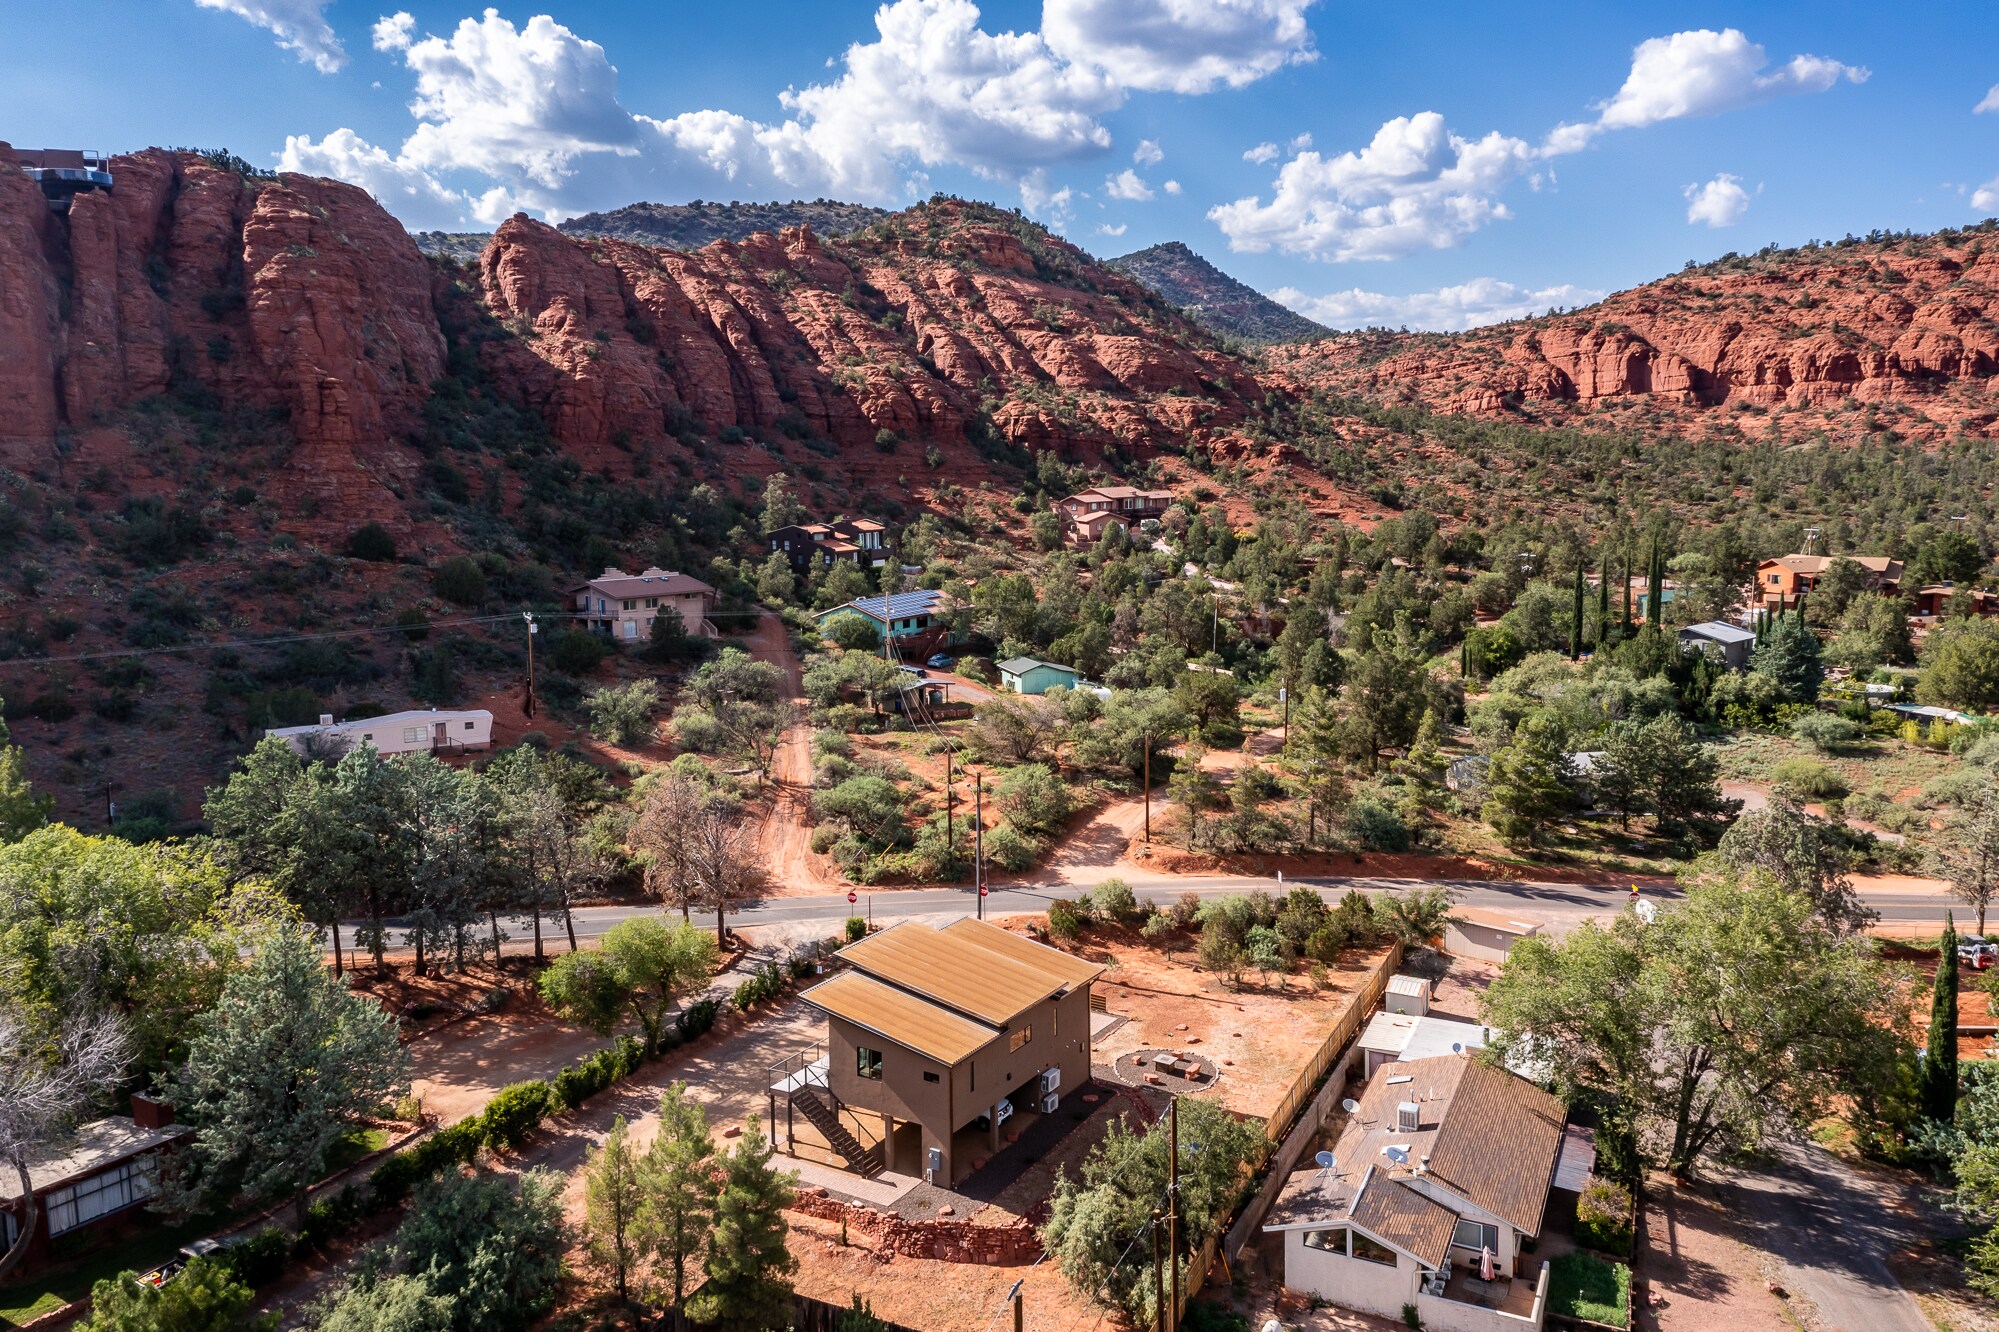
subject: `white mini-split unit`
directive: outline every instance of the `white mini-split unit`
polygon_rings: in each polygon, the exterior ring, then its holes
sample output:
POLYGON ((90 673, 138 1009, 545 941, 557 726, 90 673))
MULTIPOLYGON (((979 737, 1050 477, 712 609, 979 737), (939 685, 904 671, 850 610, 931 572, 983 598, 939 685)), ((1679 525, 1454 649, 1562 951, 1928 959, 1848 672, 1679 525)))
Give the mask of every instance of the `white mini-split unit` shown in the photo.
POLYGON ((1049 1092, 1041 1098, 1039 1109, 1044 1114, 1053 1113, 1058 1109, 1060 1102, 1059 1093, 1049 1092))
POLYGON ((1061 1071, 1058 1065, 1043 1070, 1038 1079, 1038 1092, 1044 1096, 1056 1093, 1059 1089, 1061 1077, 1061 1071))

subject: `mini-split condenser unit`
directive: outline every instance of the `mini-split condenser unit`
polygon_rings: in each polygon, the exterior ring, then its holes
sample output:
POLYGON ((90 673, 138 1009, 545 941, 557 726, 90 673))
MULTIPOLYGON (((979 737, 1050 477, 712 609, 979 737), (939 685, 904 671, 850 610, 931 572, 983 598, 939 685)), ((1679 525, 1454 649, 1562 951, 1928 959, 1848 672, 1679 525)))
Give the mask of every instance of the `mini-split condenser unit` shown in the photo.
POLYGON ((1059 1090, 1061 1075, 1060 1067, 1056 1066, 1045 1069, 1040 1075, 1038 1081, 1038 1091, 1045 1096, 1054 1093, 1059 1090))
POLYGON ((1042 1097, 1039 1106, 1040 1112, 1046 1114, 1055 1112, 1059 1106, 1060 1100, 1059 1093, 1049 1092, 1042 1097))

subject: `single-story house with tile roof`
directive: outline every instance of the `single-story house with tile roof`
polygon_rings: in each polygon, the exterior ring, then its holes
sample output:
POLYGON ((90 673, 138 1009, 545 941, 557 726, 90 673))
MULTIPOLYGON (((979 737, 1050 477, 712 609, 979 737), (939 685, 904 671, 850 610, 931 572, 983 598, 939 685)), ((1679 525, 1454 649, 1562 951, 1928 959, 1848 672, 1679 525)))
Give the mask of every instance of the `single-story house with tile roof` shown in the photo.
POLYGON ((720 634, 706 618, 717 600, 717 589, 687 574, 649 567, 639 574, 629 574, 615 567, 607 567, 602 575, 571 590, 575 608, 586 629, 626 642, 642 642, 650 639, 653 621, 663 610, 679 614, 684 632, 689 636, 715 638, 720 634))
POLYGON ((787 1070, 770 1090, 774 1142, 781 1128, 789 1146, 802 1119, 853 1169, 902 1171, 949 1188, 1001 1147, 1002 1127, 1050 1113, 1090 1079, 1090 986, 1104 968, 983 921, 964 917, 942 926, 913 920, 870 935, 835 954, 847 966, 800 996, 828 1016, 824 1053, 787 1070))
POLYGON ((1683 651, 1705 651, 1711 648, 1718 653, 1723 663, 1731 670, 1747 670, 1755 644, 1755 633, 1749 629, 1722 621, 1710 621, 1683 627, 1677 631, 1678 644, 1683 651))
POLYGON ((1369 1081, 1332 1150, 1332 1165, 1299 1169, 1285 1181, 1263 1229, 1284 1236, 1283 1286, 1346 1308, 1397 1321, 1414 1305, 1423 1326, 1453 1332, 1525 1332, 1542 1327, 1548 1290, 1548 1265, 1523 1252, 1523 1241, 1539 1239, 1567 1145, 1563 1103, 1515 1074, 1485 1065, 1467 1053, 1384 1064, 1369 1081), (1484 1256, 1491 1255, 1493 1279, 1481 1279, 1484 1256))
POLYGON ((997 663, 1003 688, 1022 694, 1040 695, 1055 687, 1073 689, 1081 683, 1081 672, 1068 666, 1023 657, 1010 659, 997 663))

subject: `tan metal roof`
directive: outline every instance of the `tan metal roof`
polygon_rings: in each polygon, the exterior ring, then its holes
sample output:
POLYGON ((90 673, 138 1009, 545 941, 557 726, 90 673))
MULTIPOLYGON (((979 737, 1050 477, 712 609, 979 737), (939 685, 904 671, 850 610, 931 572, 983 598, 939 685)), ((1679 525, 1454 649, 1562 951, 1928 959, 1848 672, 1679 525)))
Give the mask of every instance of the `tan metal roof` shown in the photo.
POLYGON ((873 976, 983 1022, 1002 1026, 1045 998, 1094 978, 1103 968, 1014 935, 991 924, 967 918, 939 930, 917 920, 898 925, 848 946, 838 956, 873 976))
POLYGON ((848 1020, 895 1043, 949 1065, 960 1063, 999 1035, 998 1029, 986 1026, 854 970, 837 974, 802 994, 803 999, 829 1014, 848 1020))

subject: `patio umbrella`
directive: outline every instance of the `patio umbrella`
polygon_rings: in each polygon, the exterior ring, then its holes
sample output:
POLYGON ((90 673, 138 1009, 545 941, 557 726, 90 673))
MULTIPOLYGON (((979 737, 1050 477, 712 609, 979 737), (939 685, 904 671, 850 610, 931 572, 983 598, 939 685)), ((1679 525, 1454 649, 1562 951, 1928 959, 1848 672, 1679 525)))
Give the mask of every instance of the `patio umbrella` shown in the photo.
POLYGON ((1491 1283, 1495 1278, 1495 1271, 1494 1256, 1489 1247, 1482 1246, 1479 1271, 1481 1280, 1491 1283))

